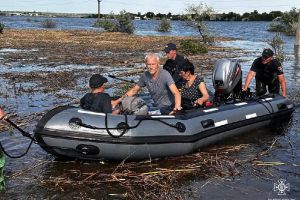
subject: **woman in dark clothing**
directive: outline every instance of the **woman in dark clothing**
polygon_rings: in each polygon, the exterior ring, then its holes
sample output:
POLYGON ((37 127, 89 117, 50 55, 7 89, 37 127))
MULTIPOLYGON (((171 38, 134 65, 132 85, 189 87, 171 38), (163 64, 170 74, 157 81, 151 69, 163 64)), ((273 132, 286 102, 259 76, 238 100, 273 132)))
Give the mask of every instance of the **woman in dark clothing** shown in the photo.
POLYGON ((183 104, 183 108, 187 108, 187 109, 191 107, 202 106, 209 99, 209 95, 205 85, 203 77, 194 74, 194 66, 190 61, 186 60, 185 64, 180 67, 180 71, 179 74, 183 79, 187 81, 185 85, 181 88, 181 95, 183 104))
POLYGON ((113 110, 114 107, 120 103, 121 99, 121 98, 117 100, 113 101, 112 101, 110 95, 104 92, 105 91, 104 82, 105 84, 108 80, 104 77, 99 74, 93 74, 89 81, 89 85, 91 89, 91 92, 86 94, 80 101, 80 104, 82 108, 88 110, 96 112, 107 113, 117 114, 120 112, 119 109, 113 110))

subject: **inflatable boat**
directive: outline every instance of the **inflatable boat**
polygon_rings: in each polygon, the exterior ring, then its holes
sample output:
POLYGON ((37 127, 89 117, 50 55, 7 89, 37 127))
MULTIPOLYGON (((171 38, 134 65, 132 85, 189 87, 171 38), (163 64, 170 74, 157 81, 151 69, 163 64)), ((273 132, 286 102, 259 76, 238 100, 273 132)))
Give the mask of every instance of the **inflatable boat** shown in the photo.
POLYGON ((225 60, 215 66, 213 76, 214 86, 216 91, 214 97, 214 102, 212 106, 193 109, 179 112, 174 115, 155 115, 149 114, 145 115, 127 114, 114 115, 110 114, 92 112, 75 106, 66 106, 58 107, 46 113, 39 122, 35 130, 35 137, 39 145, 48 152, 56 156, 85 159, 134 160, 140 160, 152 158, 175 156, 187 154, 207 145, 224 139, 231 136, 243 133, 289 119, 294 109, 294 103, 282 96, 274 94, 266 95, 262 97, 253 97, 249 94, 243 96, 240 90, 235 87, 241 87, 241 70, 239 64, 225 60), (218 78, 219 73, 227 74, 218 78), (225 91, 229 88, 228 92, 225 91))

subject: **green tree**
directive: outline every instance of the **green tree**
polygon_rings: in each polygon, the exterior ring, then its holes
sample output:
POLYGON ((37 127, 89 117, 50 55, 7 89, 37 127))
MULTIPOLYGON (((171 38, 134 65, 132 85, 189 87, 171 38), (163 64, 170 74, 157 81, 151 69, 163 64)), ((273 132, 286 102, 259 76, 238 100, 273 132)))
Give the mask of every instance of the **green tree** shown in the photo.
POLYGON ((282 62, 284 60, 284 56, 283 49, 284 42, 282 38, 280 33, 277 32, 273 38, 267 41, 268 44, 273 48, 274 52, 275 55, 278 60, 282 62))
POLYGON ((171 28, 171 25, 170 20, 165 19, 167 18, 163 18, 160 23, 161 24, 157 27, 157 31, 162 32, 169 32, 171 28))
POLYGON ((203 42, 206 43, 212 42, 213 41, 213 37, 212 37, 210 32, 207 26, 206 27, 205 19, 209 18, 212 14, 214 10, 212 9, 214 8, 210 7, 203 3, 198 3, 200 4, 195 4, 189 5, 187 9, 186 10, 188 17, 188 22, 187 20, 188 25, 189 25, 197 29, 203 42))
POLYGON ((160 19, 161 20, 165 18, 166 18, 166 14, 163 14, 159 13, 157 14, 156 15, 156 19, 160 19))
POLYGON ((284 14, 280 11, 272 11, 268 14, 271 16, 271 19, 274 19, 278 17, 280 17, 284 14))
POLYGON ((282 17, 281 22, 281 23, 285 25, 286 29, 285 28, 285 33, 288 35, 295 35, 296 33, 297 26, 299 13, 300 13, 300 9, 292 8, 289 12, 285 12, 282 17))
POLYGON ((253 10, 255 11, 251 12, 249 17, 250 21, 260 21, 260 16, 257 10, 253 10))
POLYGON ((109 17, 104 20, 97 20, 94 26, 103 28, 107 31, 112 32, 123 32, 131 34, 133 33, 135 28, 134 27, 132 19, 133 18, 132 14, 129 13, 124 10, 123 10, 116 16, 112 14, 108 16, 109 17))
POLYGON ((296 33, 297 26, 299 13, 300 13, 300 9, 292 8, 290 11, 286 12, 284 12, 282 16, 279 20, 279 21, 274 22, 269 25, 268 31, 277 32, 283 32, 287 35, 295 35, 296 33))
POLYGON ((118 17, 119 25, 119 30, 120 32, 124 32, 132 34, 133 33, 135 28, 134 27, 132 20, 132 18, 131 14, 127 12, 124 10, 122 11, 121 11, 118 17))
MULTIPOLYGON (((226 18, 226 21, 237 21, 241 20, 241 18, 240 14, 239 14, 232 12, 227 13, 229 14, 225 14, 226 18)), ((223 15, 224 17, 224 14, 223 15)))
POLYGON ((152 12, 148 12, 145 14, 148 19, 153 19, 155 14, 152 12))

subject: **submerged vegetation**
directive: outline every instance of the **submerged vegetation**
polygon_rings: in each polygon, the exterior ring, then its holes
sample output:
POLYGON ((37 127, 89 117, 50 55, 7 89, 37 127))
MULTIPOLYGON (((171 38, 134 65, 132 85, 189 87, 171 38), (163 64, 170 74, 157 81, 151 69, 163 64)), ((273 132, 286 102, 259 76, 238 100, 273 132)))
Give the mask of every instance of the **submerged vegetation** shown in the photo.
MULTIPOLYGON (((99 199, 100 196, 116 199, 188 199, 189 195, 195 195, 195 191, 184 188, 185 183, 190 180, 190 177, 196 177, 206 182, 211 180, 224 181, 228 182, 244 174, 250 174, 256 178, 271 179, 277 166, 284 165, 293 165, 293 163, 288 163, 272 161, 264 161, 270 151, 277 148, 276 146, 277 138, 275 140, 268 142, 266 148, 256 153, 249 152, 252 146, 248 144, 232 145, 226 145, 213 147, 203 151, 183 156, 170 158, 150 160, 138 162, 128 162, 125 160, 119 163, 113 163, 85 161, 66 161, 44 160, 37 160, 30 166, 9 175, 9 179, 23 183, 29 182, 24 176, 32 176, 30 181, 53 192, 49 192, 46 196, 53 195, 55 198, 61 192, 67 193, 70 191, 83 190, 79 193, 70 193, 74 195, 81 195, 82 199, 87 196, 94 199, 99 199), (238 157, 235 155, 248 152, 247 156, 238 157), (60 164, 60 170, 55 170, 54 166, 60 164), (44 173, 36 175, 43 167, 44 173), (94 190, 84 189, 82 188, 91 188, 94 190), (172 165, 168 163, 177 163, 172 165)), ((233 185, 230 189, 234 189, 233 185)))
POLYGON ((180 42, 180 50, 184 53, 188 55, 190 54, 194 55, 192 54, 198 54, 207 53, 208 51, 208 50, 205 44, 198 42, 200 41, 190 40, 184 40, 180 42))
POLYGON ((133 33, 135 28, 134 27, 130 14, 124 10, 125 11, 121 11, 115 18, 111 19, 112 18, 107 18, 103 20, 97 20, 95 24, 93 25, 96 27, 101 27, 105 30, 109 32, 122 32, 131 34, 133 33))
POLYGON ((300 14, 300 9, 293 8, 293 9, 287 12, 283 13, 283 15, 282 16, 278 18, 278 20, 271 23, 268 29, 268 31, 275 32, 282 32, 287 35, 296 35, 296 31, 298 22, 299 12, 300 14))
POLYGON ((3 34, 5 25, 4 24, 0 22, 0 34, 3 34))
POLYGON ((112 20, 106 19, 102 20, 97 20, 94 25, 96 27, 100 27, 109 32, 118 32, 118 27, 116 23, 112 20))
POLYGON ((211 16, 214 11, 212 7, 207 6, 206 4, 201 3, 197 5, 195 4, 191 5, 186 9, 187 15, 188 13, 188 18, 187 22, 189 26, 194 27, 199 33, 203 43, 205 43, 205 44, 213 42, 213 38, 210 31, 206 25, 205 20, 207 18, 211 16))
POLYGON ((56 22, 54 20, 50 19, 47 19, 41 22, 41 26, 44 28, 56 28, 57 26, 56 22))
POLYGON ((274 37, 266 42, 273 48, 275 56, 278 60, 282 62, 283 60, 284 62, 284 57, 283 48, 284 42, 282 38, 280 33, 276 33, 274 37))
POLYGON ((158 27, 157 26, 157 31, 162 32, 169 32, 171 29, 171 25, 170 20, 169 20, 165 18, 163 18, 160 23, 158 27))

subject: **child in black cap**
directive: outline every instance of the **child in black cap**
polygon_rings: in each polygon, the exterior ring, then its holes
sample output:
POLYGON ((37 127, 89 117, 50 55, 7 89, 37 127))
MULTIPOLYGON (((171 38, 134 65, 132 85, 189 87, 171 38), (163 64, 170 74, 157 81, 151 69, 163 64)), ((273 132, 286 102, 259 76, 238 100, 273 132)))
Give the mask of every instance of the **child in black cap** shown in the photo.
POLYGON ((89 85, 91 89, 91 92, 86 94, 80 101, 80 106, 84 109, 96 112, 107 113, 117 114, 119 113, 119 109, 113 111, 112 109, 112 105, 117 105, 119 102, 112 101, 110 95, 104 92, 105 90, 104 83, 108 82, 107 78, 99 74, 93 74, 89 81, 89 85))

